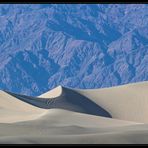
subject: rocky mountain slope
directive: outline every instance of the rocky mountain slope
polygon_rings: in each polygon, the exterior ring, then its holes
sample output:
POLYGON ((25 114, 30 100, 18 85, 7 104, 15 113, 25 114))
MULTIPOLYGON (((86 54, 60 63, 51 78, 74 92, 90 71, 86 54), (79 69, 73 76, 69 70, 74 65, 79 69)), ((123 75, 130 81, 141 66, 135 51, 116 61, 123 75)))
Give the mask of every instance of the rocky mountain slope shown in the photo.
POLYGON ((0 89, 28 95, 38 95, 59 85, 75 88, 95 88, 106 87, 141 81, 148 80, 148 49, 148 10, 148 4, 89 4, 85 5, 77 4, 40 4, 1 4, 0 7, 0 64, 0 89))

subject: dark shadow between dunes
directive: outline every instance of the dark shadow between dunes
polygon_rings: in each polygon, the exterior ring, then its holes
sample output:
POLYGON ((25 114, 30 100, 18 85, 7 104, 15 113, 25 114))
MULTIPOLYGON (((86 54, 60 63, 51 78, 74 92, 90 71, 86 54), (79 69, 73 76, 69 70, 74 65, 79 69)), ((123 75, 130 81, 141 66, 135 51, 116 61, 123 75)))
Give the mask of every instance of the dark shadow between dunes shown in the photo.
POLYGON ((83 113, 100 116, 111 118, 111 115, 104 109, 86 97, 74 91, 67 88, 63 88, 62 86, 62 93, 59 97, 51 98, 47 99, 49 98, 43 99, 45 98, 33 97, 24 95, 16 94, 11 92, 5 91, 7 93, 25 102, 40 108, 47 109, 57 108, 62 109, 78 112, 83 113))

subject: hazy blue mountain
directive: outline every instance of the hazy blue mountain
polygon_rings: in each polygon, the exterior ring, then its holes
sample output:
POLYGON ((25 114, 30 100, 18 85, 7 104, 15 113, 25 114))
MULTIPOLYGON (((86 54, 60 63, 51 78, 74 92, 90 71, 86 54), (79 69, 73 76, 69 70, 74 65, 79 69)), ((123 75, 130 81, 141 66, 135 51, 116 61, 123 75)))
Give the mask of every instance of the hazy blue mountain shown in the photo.
POLYGON ((42 93, 59 85, 76 88, 93 88, 108 87, 128 83, 148 80, 148 4, 98 4, 84 5, 78 4, 44 4, 38 5, 32 4, 1 4, 0 7, 0 83, 0 89, 4 89, 6 90, 29 95, 37 95, 42 93))

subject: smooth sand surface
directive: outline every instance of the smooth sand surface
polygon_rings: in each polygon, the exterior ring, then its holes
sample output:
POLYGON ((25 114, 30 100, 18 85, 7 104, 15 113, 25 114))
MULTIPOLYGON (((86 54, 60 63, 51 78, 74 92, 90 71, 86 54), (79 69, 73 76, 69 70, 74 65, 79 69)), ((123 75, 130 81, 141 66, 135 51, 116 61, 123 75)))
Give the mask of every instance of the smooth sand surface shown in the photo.
POLYGON ((142 82, 140 83, 136 83, 109 88, 86 90, 65 88, 60 86, 37 97, 32 97, 13 93, 4 91, 0 91, 0 143, 5 144, 23 144, 27 143, 34 144, 104 144, 128 144, 148 143, 148 117, 147 119, 148 111, 148 82, 142 82))
POLYGON ((120 86, 116 87, 106 88, 100 89, 96 89, 90 90, 92 89, 84 90, 75 90, 78 92, 82 95, 83 95, 89 98, 97 104, 98 104, 111 114, 112 118, 120 119, 125 120, 131 121, 148 123, 148 117, 147 119, 148 111, 148 82, 141 82, 139 83, 134 83, 120 86))

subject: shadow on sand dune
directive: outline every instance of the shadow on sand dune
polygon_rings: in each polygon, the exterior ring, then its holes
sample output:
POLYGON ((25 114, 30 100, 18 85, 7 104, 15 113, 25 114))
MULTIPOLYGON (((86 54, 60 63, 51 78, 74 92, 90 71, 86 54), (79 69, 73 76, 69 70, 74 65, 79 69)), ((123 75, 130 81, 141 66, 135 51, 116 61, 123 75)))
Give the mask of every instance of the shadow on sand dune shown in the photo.
POLYGON ((44 98, 34 97, 17 94, 16 94, 6 91, 5 92, 23 101, 40 108, 48 109, 55 108, 64 109, 77 112, 89 114, 96 115, 100 116, 107 117, 111 118, 111 116, 108 112, 86 97, 74 91, 67 88, 62 87, 62 93, 59 97, 51 98, 48 99, 47 97, 46 99, 44 98))

